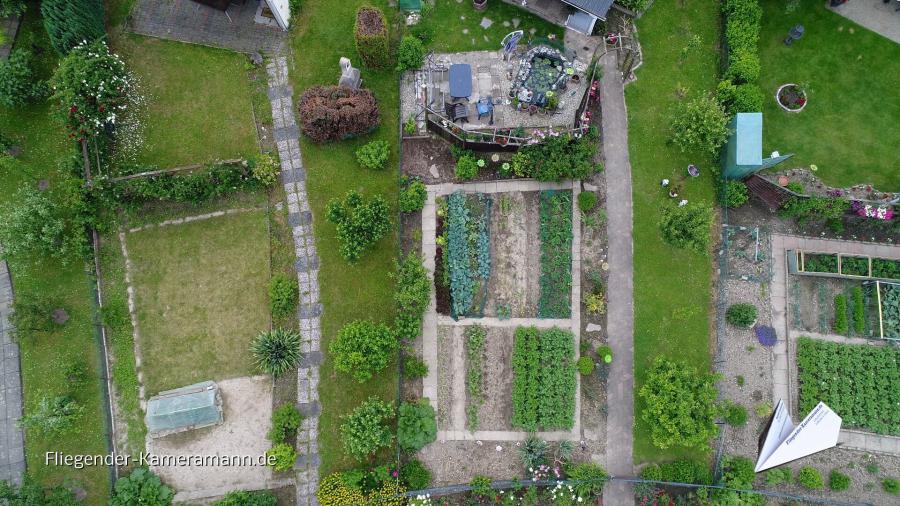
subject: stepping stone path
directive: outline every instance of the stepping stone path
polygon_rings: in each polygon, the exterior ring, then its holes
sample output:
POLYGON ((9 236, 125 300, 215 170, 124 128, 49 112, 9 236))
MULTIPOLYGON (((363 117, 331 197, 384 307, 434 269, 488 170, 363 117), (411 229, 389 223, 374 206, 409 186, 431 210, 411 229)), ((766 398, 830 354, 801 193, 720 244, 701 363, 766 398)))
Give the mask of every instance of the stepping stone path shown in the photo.
POLYGON ((319 505, 315 496, 319 479, 318 469, 320 460, 317 442, 319 414, 321 410, 317 389, 319 378, 319 366, 322 360, 320 345, 321 332, 320 321, 322 306, 319 300, 318 269, 319 264, 314 242, 312 216, 306 191, 305 168, 302 161, 299 140, 299 131, 293 110, 292 89, 288 83, 288 73, 286 57, 278 57, 266 67, 269 80, 269 96, 272 108, 275 137, 281 163, 281 181, 285 190, 288 208, 288 222, 291 227, 297 260, 295 264, 299 284, 300 298, 298 317, 300 325, 302 358, 298 368, 298 390, 297 407, 305 415, 297 434, 297 447, 298 457, 295 463, 297 506, 314 506, 319 505))
POLYGON ((512 24, 514 28, 518 28, 519 25, 521 21, 519 18, 512 18, 512 24))

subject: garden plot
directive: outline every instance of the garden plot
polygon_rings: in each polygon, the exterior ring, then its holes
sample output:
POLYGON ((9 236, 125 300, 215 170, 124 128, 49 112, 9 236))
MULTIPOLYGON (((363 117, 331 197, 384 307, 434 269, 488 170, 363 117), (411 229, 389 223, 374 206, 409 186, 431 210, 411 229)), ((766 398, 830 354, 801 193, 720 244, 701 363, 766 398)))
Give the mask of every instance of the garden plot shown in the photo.
POLYGON ((798 331, 868 338, 878 336, 878 314, 877 299, 874 292, 874 284, 865 284, 860 280, 792 275, 788 279, 788 317, 790 326, 798 331), (844 313, 843 317, 838 316, 840 312, 844 313))

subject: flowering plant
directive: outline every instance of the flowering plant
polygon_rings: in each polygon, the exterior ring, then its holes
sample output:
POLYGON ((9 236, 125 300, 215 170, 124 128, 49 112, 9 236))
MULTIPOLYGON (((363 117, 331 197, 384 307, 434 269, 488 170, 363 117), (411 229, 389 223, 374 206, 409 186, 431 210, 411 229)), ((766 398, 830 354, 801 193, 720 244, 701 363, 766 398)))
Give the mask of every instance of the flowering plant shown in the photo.
POLYGON ((859 201, 853 201, 851 204, 851 210, 860 217, 873 218, 881 220, 890 221, 893 217, 893 209, 886 205, 878 206, 874 206, 870 204, 865 204, 859 201))

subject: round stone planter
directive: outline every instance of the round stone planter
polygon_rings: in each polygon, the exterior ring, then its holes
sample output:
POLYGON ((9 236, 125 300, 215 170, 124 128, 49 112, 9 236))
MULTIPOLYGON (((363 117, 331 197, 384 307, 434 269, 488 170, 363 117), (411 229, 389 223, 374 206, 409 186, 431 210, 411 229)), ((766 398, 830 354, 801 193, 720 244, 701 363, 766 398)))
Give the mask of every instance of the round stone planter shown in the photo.
POLYGON ((803 110, 806 106, 808 102, 806 93, 796 84, 792 83, 788 83, 779 87, 775 95, 776 101, 782 109, 788 112, 797 113, 803 110), (787 105, 782 102, 782 97, 789 93, 795 93, 803 101, 798 106, 797 104, 787 105))
POLYGON ((484 11, 487 7, 487 0, 473 0, 473 7, 474 7, 476 11, 484 11))

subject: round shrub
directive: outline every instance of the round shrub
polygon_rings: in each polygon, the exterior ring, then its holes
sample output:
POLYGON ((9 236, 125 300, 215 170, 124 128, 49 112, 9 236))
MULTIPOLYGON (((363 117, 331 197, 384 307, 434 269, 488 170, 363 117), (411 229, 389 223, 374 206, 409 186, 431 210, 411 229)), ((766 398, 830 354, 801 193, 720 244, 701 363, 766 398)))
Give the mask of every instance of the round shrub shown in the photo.
POLYGON ((6 61, 0 61, 0 104, 10 108, 16 108, 38 99, 44 95, 45 85, 37 80, 33 72, 32 61, 32 56, 29 51, 21 49, 14 49, 6 61))
POLYGON ((291 445, 286 443, 278 443, 265 452, 268 459, 268 464, 277 471, 283 472, 292 470, 297 458, 297 453, 291 445))
POLYGON ((808 466, 801 468, 797 476, 797 482, 804 487, 810 490, 818 490, 824 488, 824 481, 820 472, 816 469, 812 467, 808 466))
POLYGON ((598 347, 597 354, 600 358, 600 360, 607 364, 612 362, 613 358, 613 352, 610 346, 606 345, 598 347))
POLYGON ((262 371, 277 378, 295 366, 300 358, 300 345, 301 339, 299 334, 291 330, 277 328, 270 331, 262 332, 251 344, 251 351, 258 366, 262 371))
POLYGON ((274 410, 272 416, 272 427, 267 435, 268 439, 274 443, 282 443, 293 438, 302 420, 300 412, 293 404, 285 403, 274 410))
POLYGON ((428 372, 428 366, 423 360, 416 356, 407 356, 404 361, 403 376, 408 379, 421 378, 427 376, 428 372))
POLYGON ((379 125, 379 108, 374 95, 369 89, 352 90, 346 87, 332 86, 315 86, 305 90, 298 104, 301 131, 314 142, 321 143, 331 141, 338 141, 368 133, 379 125))
POLYGON ((374 7, 368 6, 362 6, 357 12, 354 34, 357 51, 364 65, 373 68, 381 68, 386 66, 389 59, 388 36, 387 22, 382 11, 374 7))
POLYGON ((747 48, 740 48, 731 52, 729 56, 729 63, 725 76, 737 84, 750 83, 754 82, 759 78, 760 72, 760 62, 758 54, 754 50, 747 48))
POLYGON ((690 101, 677 103, 670 120, 672 140, 683 152, 695 152, 715 155, 727 139, 728 135, 727 123, 728 119, 725 109, 718 101, 710 97, 700 97, 690 101))
POLYGON ((766 471, 765 478, 766 484, 770 486, 774 486, 791 483, 792 479, 791 469, 787 468, 774 468, 766 471))
POLYGON ((398 346, 398 341, 389 328, 383 324, 377 324, 367 321, 354 321, 347 324, 339 331, 336 339, 330 343, 329 350, 334 357, 335 369, 353 376, 357 381, 362 382, 370 379, 376 373, 380 372, 390 363, 398 346))
POLYGON ((338 240, 340 244, 340 253, 347 261, 352 263, 358 260, 363 253, 370 248, 386 234, 390 228, 390 219, 388 215, 388 205, 384 198, 378 195, 372 197, 369 201, 365 201, 360 193, 350 190, 343 199, 331 199, 326 208, 326 219, 335 225, 338 240))
POLYGON ((275 319, 281 319, 292 315, 296 307, 298 300, 298 286, 296 278, 282 274, 278 274, 270 280, 269 293, 270 309, 272 314, 275 319))
POLYGON ((406 183, 400 190, 399 203, 399 207, 402 212, 410 213, 419 211, 423 208, 427 198, 427 190, 425 185, 421 180, 415 179, 406 183))
POLYGON ((583 213, 587 213, 593 210, 597 203, 597 195, 593 192, 585 191, 578 194, 578 204, 579 208, 583 213))
POLYGON ((731 325, 742 327, 749 327, 753 325, 757 319, 758 314, 757 309, 753 304, 743 303, 731 305, 726 312, 726 319, 731 325))
POLYGON ((414 36, 404 36, 398 48, 398 71, 403 71, 417 69, 422 66, 426 51, 422 40, 414 36))
POLYGON ((389 446, 393 440, 393 436, 388 425, 394 415, 394 406, 375 397, 371 397, 366 401, 357 407, 349 414, 343 417, 343 422, 340 427, 341 436, 345 452, 358 460, 362 460, 373 454, 381 448, 389 446))
POLYGON ((730 208, 739 208, 747 202, 749 198, 749 193, 746 184, 740 181, 729 181, 725 184, 724 191, 724 204, 730 208))
POLYGON ((740 405, 730 402, 726 402, 723 407, 723 417, 726 423, 729 425, 737 427, 745 425, 747 422, 748 414, 746 408, 740 405))
POLYGON ((458 158, 455 170, 455 174, 457 178, 464 181, 474 179, 478 174, 479 167, 478 166, 477 161, 473 156, 465 155, 458 158))
POLYGON ((423 463, 416 459, 412 459, 401 467, 400 474, 400 480, 411 490, 421 490, 430 486, 432 479, 432 473, 423 463))
POLYGON ((828 485, 830 490, 835 491, 843 491, 849 489, 851 482, 851 478, 837 470, 832 470, 829 476, 829 481, 828 485))
POLYGON ((416 403, 401 403, 398 414, 397 441, 401 448, 408 451, 418 451, 436 439, 437 429, 435 417, 435 410, 427 399, 423 399, 416 403))
POLYGON ((168 486, 163 485, 159 477, 145 468, 137 468, 129 475, 118 479, 115 483, 113 494, 109 501, 110 506, 131 506, 135 505, 156 506, 167 506, 172 504, 174 493, 168 486))
POLYGON ((590 357, 586 356, 582 356, 577 360, 576 366, 580 374, 584 376, 588 376, 592 374, 594 370, 595 366, 593 361, 590 357))
POLYGON ((691 249, 700 253, 706 253, 710 243, 710 231, 713 219, 712 206, 702 203, 682 206, 668 206, 664 208, 659 225, 662 237, 666 242, 675 247, 691 249))
POLYGON ((383 170, 390 156, 390 147, 387 141, 381 140, 376 140, 368 143, 357 149, 355 153, 357 160, 361 166, 368 169, 379 170, 383 170))

